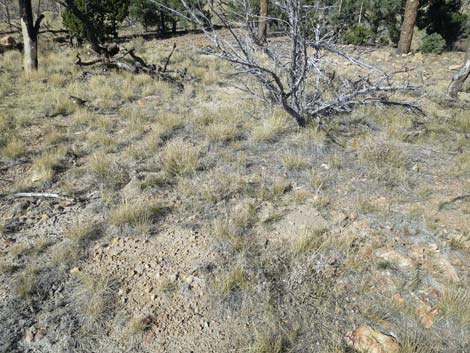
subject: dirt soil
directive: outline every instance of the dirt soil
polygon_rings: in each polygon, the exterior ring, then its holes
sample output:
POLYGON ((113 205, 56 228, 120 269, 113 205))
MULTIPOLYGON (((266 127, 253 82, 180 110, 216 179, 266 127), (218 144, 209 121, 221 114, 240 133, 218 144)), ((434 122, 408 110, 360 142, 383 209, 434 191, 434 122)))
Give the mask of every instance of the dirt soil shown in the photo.
MULTIPOLYGON (((208 45, 200 35, 189 35, 173 39, 132 43, 149 61, 163 60, 175 41, 178 49, 171 65, 186 68, 197 80, 187 81, 182 92, 168 83, 122 73, 100 73, 98 69, 87 75, 71 65, 75 54, 68 47, 56 58, 54 43, 44 47, 40 73, 33 79, 22 78, 19 55, 10 53, 0 58, 1 77, 0 131, 0 352, 351 352, 351 346, 364 353, 367 349, 343 337, 363 324, 392 338, 402 352, 469 352, 470 342, 470 93, 463 92, 458 103, 445 100, 445 89, 464 53, 397 57, 391 48, 367 49, 366 61, 391 70, 416 65, 408 79, 426 85, 421 101, 426 117, 398 108, 364 108, 339 118, 330 126, 344 146, 338 146, 314 126, 300 131, 284 113, 268 108, 228 85, 224 75, 232 71, 226 64, 196 52, 193 47, 208 45), (18 197, 17 192, 56 193, 60 198, 18 197), (69 95, 84 97, 88 106, 80 108, 70 102, 69 95)), ((394 349, 381 345, 377 352, 388 353, 394 349)), ((350 67, 344 63, 340 70, 346 75, 350 67)))

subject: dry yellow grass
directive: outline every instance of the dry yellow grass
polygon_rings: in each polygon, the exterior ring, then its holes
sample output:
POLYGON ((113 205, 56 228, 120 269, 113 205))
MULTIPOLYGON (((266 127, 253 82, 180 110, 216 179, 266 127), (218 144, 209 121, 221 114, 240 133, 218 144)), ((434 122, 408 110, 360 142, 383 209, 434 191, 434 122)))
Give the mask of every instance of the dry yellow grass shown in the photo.
POLYGON ((124 201, 116 208, 111 211, 110 219, 110 223, 116 226, 130 225, 137 227, 144 227, 152 223, 157 216, 162 212, 162 205, 158 202, 154 200, 137 199, 132 201, 124 201))
POLYGON ((165 145, 160 153, 160 158, 163 170, 170 175, 186 175, 195 172, 199 165, 200 149, 188 143, 181 140, 172 140, 165 145))

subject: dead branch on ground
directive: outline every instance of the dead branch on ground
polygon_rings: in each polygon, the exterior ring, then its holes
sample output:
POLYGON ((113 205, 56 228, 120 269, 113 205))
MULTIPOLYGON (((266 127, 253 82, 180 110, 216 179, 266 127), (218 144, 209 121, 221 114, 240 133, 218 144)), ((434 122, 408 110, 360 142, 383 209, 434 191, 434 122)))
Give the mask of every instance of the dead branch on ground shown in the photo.
POLYGON ((189 79, 186 69, 180 70, 169 70, 168 67, 172 56, 176 48, 176 44, 174 44, 170 53, 167 57, 163 66, 152 63, 148 63, 141 57, 135 53, 135 48, 121 50, 115 45, 107 47, 107 55, 88 61, 83 61, 79 54, 76 55, 75 65, 82 67, 86 67, 100 64, 106 69, 113 69, 125 71, 137 74, 140 73, 144 73, 154 78, 176 84, 178 87, 183 88, 182 80, 189 79))

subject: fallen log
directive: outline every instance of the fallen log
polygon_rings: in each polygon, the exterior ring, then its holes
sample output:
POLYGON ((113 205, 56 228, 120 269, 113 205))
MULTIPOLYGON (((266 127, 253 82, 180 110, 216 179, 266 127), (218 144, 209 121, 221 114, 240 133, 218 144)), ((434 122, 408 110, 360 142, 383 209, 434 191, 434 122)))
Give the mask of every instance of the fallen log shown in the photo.
POLYGON ((0 44, 0 54, 2 54, 8 51, 13 50, 17 50, 21 52, 22 52, 23 48, 23 44, 22 43, 18 43, 16 44, 8 45, 4 45, 0 44))

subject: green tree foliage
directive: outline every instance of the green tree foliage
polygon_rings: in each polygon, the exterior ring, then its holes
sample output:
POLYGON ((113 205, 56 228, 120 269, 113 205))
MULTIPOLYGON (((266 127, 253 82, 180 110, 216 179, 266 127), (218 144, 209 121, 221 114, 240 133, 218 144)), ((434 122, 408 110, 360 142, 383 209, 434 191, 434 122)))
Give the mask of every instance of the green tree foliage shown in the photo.
MULTIPOLYGON (((93 25, 93 30, 98 40, 103 41, 111 37, 116 37, 119 24, 127 17, 130 0, 69 0, 86 19, 89 23, 93 25)), ((77 17, 73 11, 68 7, 63 13, 63 21, 66 28, 70 30, 72 34, 79 39, 83 39, 87 38, 87 29, 82 18, 77 17)))
POLYGON ((346 32, 343 38, 344 41, 350 44, 357 45, 362 45, 367 44, 367 43, 373 36, 373 34, 369 28, 364 25, 360 24, 356 24, 350 31, 346 32))
POLYGON ((436 33, 431 33, 433 34, 427 34, 423 37, 421 47, 420 45, 419 51, 424 53, 428 53, 439 54, 443 52, 446 46, 446 42, 442 36, 440 34, 436 33))
POLYGON ((454 43, 463 33, 468 16, 460 12, 463 5, 463 0, 428 0, 418 13, 418 27, 421 29, 425 29, 428 34, 437 33, 441 35, 444 39, 448 48, 451 48, 454 43))
MULTIPOLYGON (((178 23, 184 27, 188 24, 176 14, 171 10, 174 10, 180 12, 184 12, 184 7, 180 0, 132 0, 129 9, 130 17, 142 24, 145 30, 148 30, 148 28, 158 26, 160 33, 166 33, 171 26, 171 32, 175 32, 178 23)), ((204 0, 186 0, 186 4, 191 7, 196 7, 200 10, 203 10, 205 2, 204 0)))
POLYGON ((154 2, 150 0, 132 0, 129 9, 129 13, 131 18, 141 23, 145 30, 147 31, 149 27, 154 27, 160 23, 160 13, 158 5, 154 2))
POLYGON ((403 11, 405 0, 323 0, 326 11, 326 17, 329 23, 330 31, 337 33, 342 41, 353 44, 379 43, 398 42, 400 30, 400 15, 403 11))

